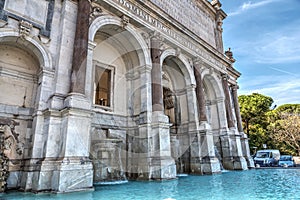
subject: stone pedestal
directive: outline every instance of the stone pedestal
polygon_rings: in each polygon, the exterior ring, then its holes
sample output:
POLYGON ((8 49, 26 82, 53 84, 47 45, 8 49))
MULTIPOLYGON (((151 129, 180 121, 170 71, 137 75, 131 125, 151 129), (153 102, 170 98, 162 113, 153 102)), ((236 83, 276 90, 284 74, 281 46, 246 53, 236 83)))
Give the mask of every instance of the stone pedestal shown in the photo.
POLYGON ((62 163, 60 165, 58 173, 58 188, 57 192, 60 193, 79 191, 84 191, 93 190, 93 169, 92 162, 87 158, 89 157, 79 157, 75 158, 68 158, 64 159, 62 163))
POLYGON ((32 191, 45 191, 50 190, 59 193, 87 190, 93 189, 93 169, 91 161, 89 160, 90 140, 90 127, 91 121, 90 104, 84 95, 72 93, 65 99, 64 105, 65 109, 61 111, 60 118, 61 116, 60 130, 58 130, 54 123, 58 121, 54 119, 59 117, 57 113, 49 115, 48 134, 48 139, 46 143, 47 148, 45 148, 45 158, 42 162, 40 171, 37 177, 33 177, 33 179, 38 179, 32 187, 32 191))
POLYGON ((216 156, 214 148, 213 136, 211 132, 209 132, 210 128, 207 122, 201 122, 200 125, 200 130, 195 136, 191 146, 191 173, 196 174, 209 174, 220 173, 221 171, 220 162, 218 158, 216 156))
POLYGON ((104 139, 97 141, 93 141, 92 148, 92 152, 94 171, 94 183, 105 182, 118 181, 122 181, 126 180, 124 168, 121 157, 121 144, 122 140, 114 139, 104 139))
POLYGON ((242 132, 240 133, 241 137, 241 143, 242 145, 243 155, 247 162, 248 168, 253 168, 255 167, 253 158, 252 158, 250 154, 250 150, 248 140, 249 140, 246 134, 242 132))
POLYGON ((152 129, 151 134, 149 140, 151 148, 149 154, 150 158, 149 169, 149 179, 171 179, 176 178, 176 168, 174 159, 171 156, 170 138, 169 125, 170 127, 168 117, 161 112, 153 112, 152 119, 152 125, 151 123, 152 129))
POLYGON ((61 163, 59 171, 59 185, 58 192, 68 192, 92 189, 93 187, 93 170, 91 161, 89 160, 90 142, 90 130, 91 122, 90 101, 85 98, 85 96, 81 94, 71 93, 65 100, 65 109, 62 113, 62 131, 65 138, 64 151, 64 162, 61 163))
POLYGON ((232 131, 226 134, 221 136, 222 149, 223 155, 223 165, 225 169, 230 170, 246 170, 248 169, 246 160, 243 156, 242 152, 242 148, 240 139, 240 135, 238 134, 233 133, 233 129, 232 131))

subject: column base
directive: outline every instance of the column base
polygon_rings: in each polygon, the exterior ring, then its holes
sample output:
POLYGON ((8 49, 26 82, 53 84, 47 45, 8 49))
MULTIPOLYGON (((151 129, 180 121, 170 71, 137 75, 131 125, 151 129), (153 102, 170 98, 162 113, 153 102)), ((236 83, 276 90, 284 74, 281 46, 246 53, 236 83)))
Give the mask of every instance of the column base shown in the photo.
POLYGON ((206 157, 199 159, 195 159, 191 160, 190 167, 191 165, 191 174, 197 174, 201 175, 206 174, 214 174, 221 173, 221 168, 219 160, 215 157, 206 157))
POLYGON ((231 170, 247 170, 248 168, 248 166, 245 158, 243 157, 234 157, 232 158, 225 158, 223 159, 223 163, 224 169, 231 170))
POLYGON ((247 136, 244 132, 240 132, 242 145, 243 153, 244 156, 247 162, 248 168, 255 168, 255 165, 253 159, 250 154, 250 152, 248 140, 249 140, 247 136))
POLYGON ((143 162, 139 162, 143 164, 139 166, 139 170, 144 169, 144 172, 139 171, 139 175, 138 179, 162 180, 172 179, 176 179, 176 167, 174 159, 171 157, 170 136, 170 126, 168 117, 161 112, 152 112, 152 120, 150 133, 147 140, 151 147, 147 151, 147 155, 143 162))
POLYGON ((247 164, 248 168, 255 168, 255 166, 254 161, 252 157, 245 157, 247 164))
POLYGON ((42 162, 40 172, 37 174, 33 175, 32 179, 37 181, 33 181, 33 183, 31 191, 35 192, 39 192, 50 191, 56 193, 65 193, 83 191, 89 191, 93 190, 93 169, 91 161, 86 158, 65 158, 62 160, 45 160, 42 162))
POLYGON ((176 171, 176 166, 173 158, 169 157, 163 157, 165 158, 159 157, 154 157, 152 158, 140 159, 140 163, 143 163, 138 166, 137 180, 166 180, 175 179, 177 174, 176 171))
POLYGON ((92 163, 89 159, 85 158, 68 158, 64 159, 60 166, 59 173, 59 177, 57 194, 58 193, 74 192, 83 191, 92 191, 94 190, 93 185, 93 168, 92 163))

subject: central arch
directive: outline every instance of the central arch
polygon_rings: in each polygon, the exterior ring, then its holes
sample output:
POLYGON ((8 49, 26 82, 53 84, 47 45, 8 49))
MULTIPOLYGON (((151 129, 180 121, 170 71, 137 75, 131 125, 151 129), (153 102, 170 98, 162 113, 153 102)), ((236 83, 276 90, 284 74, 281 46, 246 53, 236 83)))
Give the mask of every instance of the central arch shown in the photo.
POLYGON ((164 109, 165 115, 169 116, 169 121, 171 125, 170 129, 171 147, 171 154, 175 161, 177 173, 190 173, 190 139, 191 123, 195 122, 195 115, 192 115, 194 112, 195 105, 192 105, 195 103, 192 97, 194 91, 192 90, 195 80, 192 72, 190 64, 186 58, 180 54, 178 55, 175 50, 170 49, 163 52, 161 60, 162 66, 163 76, 162 74, 164 109))
POLYGON ((125 172, 131 171, 136 172, 137 170, 127 169, 126 163, 131 162, 130 159, 135 159, 128 155, 133 149, 140 149, 138 142, 128 142, 128 140, 135 140, 134 136, 143 120, 143 115, 147 110, 147 96, 143 93, 150 91, 149 84, 151 77, 146 75, 144 78, 144 73, 150 73, 152 63, 149 53, 149 48, 140 33, 131 24, 123 25, 121 18, 110 16, 102 16, 95 19, 90 27, 89 40, 90 38, 90 48, 88 54, 88 67, 91 72, 89 75, 91 80, 90 87, 91 93, 90 97, 92 102, 95 115, 92 126, 91 149, 94 168, 94 182, 106 180, 124 179, 125 172), (131 145, 133 143, 136 147, 131 145))

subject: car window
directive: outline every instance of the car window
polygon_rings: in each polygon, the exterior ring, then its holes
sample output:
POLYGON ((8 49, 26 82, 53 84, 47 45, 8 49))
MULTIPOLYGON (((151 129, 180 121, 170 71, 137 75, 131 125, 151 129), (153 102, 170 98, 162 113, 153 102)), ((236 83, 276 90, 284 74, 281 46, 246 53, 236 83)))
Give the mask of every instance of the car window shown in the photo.
POLYGON ((269 156, 269 152, 257 152, 256 157, 259 158, 268 158, 269 156))

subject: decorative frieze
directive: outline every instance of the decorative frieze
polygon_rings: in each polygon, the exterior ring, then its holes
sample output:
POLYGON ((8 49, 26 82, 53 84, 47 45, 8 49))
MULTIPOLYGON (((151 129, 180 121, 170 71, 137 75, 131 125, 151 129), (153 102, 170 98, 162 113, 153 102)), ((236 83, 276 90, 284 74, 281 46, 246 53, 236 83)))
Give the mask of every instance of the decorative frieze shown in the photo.
POLYGON ((125 13, 128 17, 133 18, 137 21, 143 23, 147 27, 153 30, 153 29, 159 31, 164 37, 173 42, 182 48, 182 49, 187 51, 194 55, 202 58, 203 60, 219 70, 226 70, 227 61, 223 60, 223 55, 219 54, 213 47, 201 42, 200 40, 196 41, 192 39, 188 36, 176 30, 171 24, 166 21, 162 21, 161 17, 155 15, 151 13, 143 7, 139 5, 135 2, 132 2, 128 0, 103 0, 103 1, 125 13), (216 54, 220 59, 217 58, 208 53, 208 50, 216 54))
POLYGON ((181 1, 183 0, 174 0, 170 1, 160 0, 149 0, 177 21, 179 22, 207 42, 213 46, 215 46, 214 35, 214 16, 210 13, 205 5, 201 1, 189 0, 181 1))

